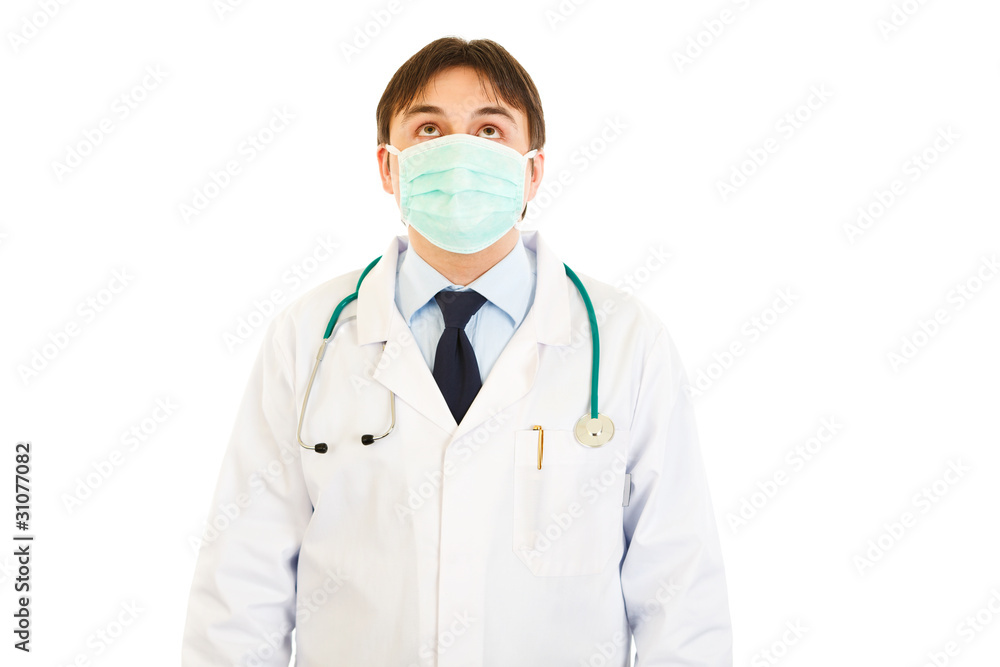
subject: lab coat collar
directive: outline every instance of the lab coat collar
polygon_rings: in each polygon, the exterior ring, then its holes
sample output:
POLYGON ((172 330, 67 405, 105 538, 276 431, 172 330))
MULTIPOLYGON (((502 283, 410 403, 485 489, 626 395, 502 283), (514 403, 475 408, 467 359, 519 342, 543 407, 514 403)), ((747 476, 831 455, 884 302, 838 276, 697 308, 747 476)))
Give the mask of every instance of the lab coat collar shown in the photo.
MULTIPOLYGON (((536 291, 529 313, 535 310, 534 327, 537 342, 550 345, 570 345, 571 339, 569 292, 572 288, 562 262, 537 230, 528 230, 520 232, 520 239, 524 246, 536 252, 536 291)), ((381 259, 365 278, 359 292, 357 313, 359 345, 387 341, 392 319, 397 314, 403 318, 395 306, 395 285, 399 255, 409 247, 409 238, 403 234, 393 238, 381 259)))
POLYGON ((533 302, 526 316, 501 354, 460 425, 456 423, 394 299, 398 257, 408 245, 408 236, 395 236, 380 260, 362 282, 357 302, 358 345, 386 342, 372 377, 452 436, 453 441, 526 395, 533 384, 538 366, 538 344, 569 345, 571 341, 569 290, 574 289, 565 273, 563 264, 536 230, 520 232, 524 246, 536 252, 536 288, 533 302))

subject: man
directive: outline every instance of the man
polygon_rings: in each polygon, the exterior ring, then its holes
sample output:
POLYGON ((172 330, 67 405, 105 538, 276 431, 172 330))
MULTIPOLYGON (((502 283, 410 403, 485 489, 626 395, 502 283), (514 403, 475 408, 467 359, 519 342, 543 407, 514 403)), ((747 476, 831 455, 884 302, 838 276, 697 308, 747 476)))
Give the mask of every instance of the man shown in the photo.
POLYGON ((593 305, 599 336, 598 392, 591 395, 592 335, 587 307, 570 274, 538 232, 520 232, 519 223, 543 176, 544 123, 538 93, 529 75, 502 47, 490 41, 447 38, 426 45, 397 71, 378 106, 378 161, 383 188, 397 198, 408 235, 396 237, 367 274, 355 269, 312 290, 273 318, 258 356, 220 474, 212 509, 230 507, 231 521, 201 545, 182 646, 184 667, 227 665, 288 665, 294 628, 297 666, 627 666, 633 637, 639 667, 674 665, 720 667, 732 665, 732 641, 724 569, 683 370, 663 323, 644 304, 588 276, 579 277, 593 305), (357 299, 344 307, 310 389, 318 343, 335 306, 353 292, 363 276, 357 299), (298 420, 307 391, 310 397, 302 423, 298 420))

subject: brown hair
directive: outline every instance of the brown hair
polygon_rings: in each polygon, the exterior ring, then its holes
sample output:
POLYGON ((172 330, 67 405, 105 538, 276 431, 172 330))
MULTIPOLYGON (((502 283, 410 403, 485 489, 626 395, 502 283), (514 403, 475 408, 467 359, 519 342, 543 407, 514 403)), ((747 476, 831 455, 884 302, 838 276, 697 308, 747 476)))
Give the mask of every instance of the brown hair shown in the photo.
POLYGON ((525 114, 529 125, 529 150, 543 148, 545 137, 544 118, 539 94, 529 74, 501 45, 488 39, 466 40, 456 37, 444 37, 429 43, 408 59, 396 72, 388 84, 377 106, 377 145, 389 144, 391 119, 406 108, 436 74, 451 67, 466 66, 475 70, 485 87, 484 79, 491 83, 496 93, 507 103, 525 114))

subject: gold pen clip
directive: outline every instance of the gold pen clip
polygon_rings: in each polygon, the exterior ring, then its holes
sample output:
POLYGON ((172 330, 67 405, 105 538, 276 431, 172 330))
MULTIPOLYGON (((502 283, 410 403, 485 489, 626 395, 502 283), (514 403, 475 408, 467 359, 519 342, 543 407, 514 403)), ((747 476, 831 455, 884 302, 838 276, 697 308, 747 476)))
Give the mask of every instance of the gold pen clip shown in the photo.
POLYGON ((539 425, 535 425, 532 430, 538 430, 538 456, 537 469, 540 470, 542 466, 543 450, 543 428, 539 425))

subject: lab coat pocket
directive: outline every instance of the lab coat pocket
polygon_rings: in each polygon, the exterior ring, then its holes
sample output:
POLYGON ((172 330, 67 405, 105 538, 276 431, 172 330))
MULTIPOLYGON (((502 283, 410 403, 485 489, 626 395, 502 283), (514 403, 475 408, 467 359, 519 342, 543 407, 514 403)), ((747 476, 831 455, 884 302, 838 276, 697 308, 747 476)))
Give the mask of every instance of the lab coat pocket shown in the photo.
POLYGON ((608 445, 592 448, 580 444, 570 430, 544 429, 542 463, 538 469, 539 430, 515 430, 514 455, 514 483, 512 548, 516 555, 533 574, 540 576, 592 575, 601 572, 615 552, 620 556, 623 540, 622 535, 623 497, 626 459, 623 447, 608 445))

